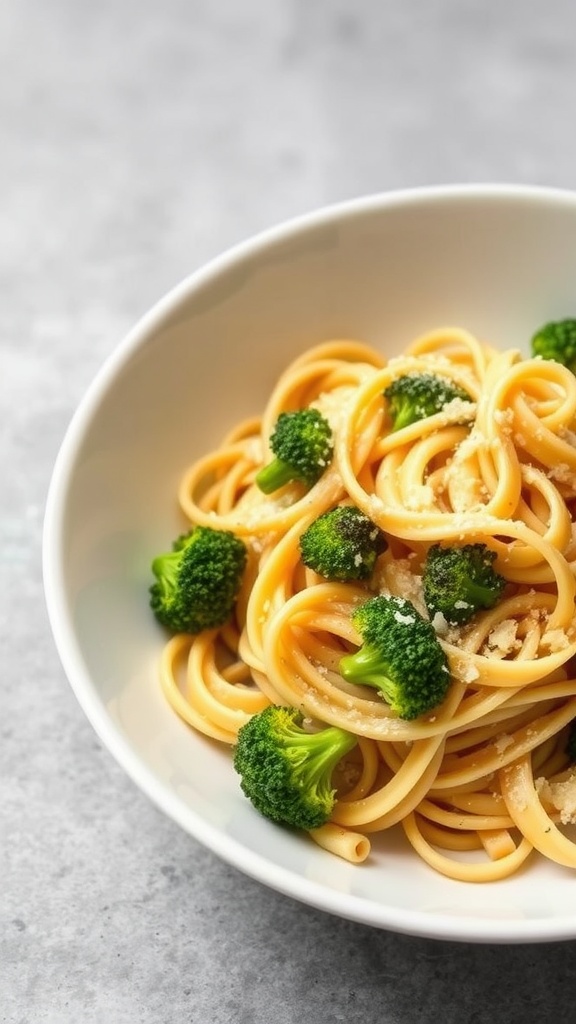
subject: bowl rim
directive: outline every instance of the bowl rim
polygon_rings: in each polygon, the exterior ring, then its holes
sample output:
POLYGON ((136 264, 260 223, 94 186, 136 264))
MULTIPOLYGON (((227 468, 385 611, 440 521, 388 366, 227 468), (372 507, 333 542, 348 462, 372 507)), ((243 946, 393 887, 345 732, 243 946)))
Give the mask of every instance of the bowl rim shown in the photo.
POLYGON ((575 916, 554 919, 496 920, 396 908, 324 886, 247 849, 241 842, 223 833, 175 795, 149 769, 108 714, 86 667, 68 614, 64 573, 64 528, 67 496, 75 462, 99 403, 115 375, 178 308, 186 298, 246 259, 264 253, 266 248, 327 225, 388 208, 468 201, 528 202, 532 205, 576 207, 576 191, 551 186, 489 182, 422 186, 379 192, 333 203, 283 221, 233 245, 182 279, 148 309, 108 354, 85 391, 69 421, 54 462, 46 496, 42 534, 42 573, 45 604, 56 650, 73 693, 97 735, 124 771, 155 805, 195 839, 229 865, 278 892, 332 915, 398 933, 445 941, 521 944, 569 940, 576 937, 575 916))

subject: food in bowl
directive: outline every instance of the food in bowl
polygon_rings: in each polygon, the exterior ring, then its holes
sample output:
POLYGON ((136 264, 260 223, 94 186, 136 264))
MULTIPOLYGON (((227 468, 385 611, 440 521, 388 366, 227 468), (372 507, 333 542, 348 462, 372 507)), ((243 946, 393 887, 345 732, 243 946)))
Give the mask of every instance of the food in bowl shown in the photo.
MULTIPOLYGON (((99 737, 131 778, 162 811, 229 864, 286 895, 328 912, 387 929, 437 938, 473 941, 532 942, 576 937, 576 892, 571 869, 541 856, 531 856, 517 872, 487 886, 446 877, 413 853, 401 827, 365 834, 372 850, 359 866, 329 853, 298 830, 282 828, 254 810, 233 767, 230 744, 202 735, 173 712, 158 683, 158 668, 167 639, 165 627, 154 621, 149 602, 152 560, 191 526, 175 498, 185 467, 204 458, 239 423, 261 413, 284 369, 311 349, 334 338, 360 338, 385 364, 435 324, 459 324, 501 349, 526 350, 535 327, 574 311, 574 267, 576 263, 576 197, 571 193, 513 186, 454 186, 372 196, 313 213, 239 245, 191 275, 145 314, 107 359, 74 414, 54 466, 46 510, 43 557, 47 605, 58 652, 76 696, 99 737)), ((451 857, 464 863, 484 855, 481 851, 450 851, 451 857)), ((383 703, 374 689, 362 692, 383 703)))
POLYGON ((279 377, 261 417, 243 422, 183 473, 178 498, 190 529, 153 562, 152 609, 173 634, 163 650, 160 673, 163 691, 176 712, 193 728, 231 747, 242 789, 259 811, 276 823, 306 830, 318 844, 356 864, 370 856, 370 837, 400 824, 411 846, 428 865, 450 878, 472 882, 496 881, 517 872, 534 851, 563 865, 576 868, 576 846, 561 827, 576 820, 576 680, 569 664, 576 653, 574 508, 576 500, 576 380, 571 368, 576 322, 567 319, 536 332, 528 359, 515 349, 499 350, 464 329, 436 329, 415 339, 401 355, 385 360, 375 348, 349 339, 323 343, 301 354, 279 377))

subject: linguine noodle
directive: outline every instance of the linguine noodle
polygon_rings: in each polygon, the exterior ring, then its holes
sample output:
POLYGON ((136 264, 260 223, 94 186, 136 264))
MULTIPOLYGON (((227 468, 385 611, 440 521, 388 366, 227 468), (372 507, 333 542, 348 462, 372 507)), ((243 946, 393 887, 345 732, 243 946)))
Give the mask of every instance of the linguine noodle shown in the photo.
POLYGON ((576 780, 566 748, 570 724, 576 716, 576 682, 570 662, 576 652, 576 532, 576 377, 560 363, 494 349, 462 329, 442 329, 415 339, 405 354, 386 362, 375 349, 355 341, 337 340, 312 348, 289 366, 277 382, 261 418, 241 423, 218 447, 185 470, 179 491, 180 507, 190 524, 234 531, 246 543, 250 558, 233 620, 221 629, 171 637, 163 652, 160 671, 163 690, 174 710, 197 731, 232 746, 241 726, 270 703, 295 706, 314 722, 338 726, 357 735, 358 744, 336 771, 338 795, 330 823, 310 833, 321 846, 355 863, 369 856, 371 836, 400 824, 411 846, 432 868, 454 879, 484 882, 515 873, 533 850, 564 866, 576 868, 576 847, 565 828, 576 818, 576 780), (450 666, 452 681, 443 705, 412 722, 398 718, 375 690, 347 683, 339 674, 339 659, 362 643, 350 617, 359 603, 379 592, 408 598, 424 616, 421 566, 431 544, 459 545, 481 542, 496 553, 495 569, 508 581, 502 600, 461 627, 433 621, 450 666), (299 553, 299 535, 322 513, 342 502, 354 503, 383 530, 389 543, 367 583, 331 583, 304 566, 299 553), (280 413, 312 405, 332 424, 334 459, 310 490, 295 482, 266 497, 254 483, 256 473, 269 458, 268 439, 280 413), (382 392, 397 377, 414 372, 436 373, 467 391, 472 401, 454 400, 437 413, 393 433, 382 392))

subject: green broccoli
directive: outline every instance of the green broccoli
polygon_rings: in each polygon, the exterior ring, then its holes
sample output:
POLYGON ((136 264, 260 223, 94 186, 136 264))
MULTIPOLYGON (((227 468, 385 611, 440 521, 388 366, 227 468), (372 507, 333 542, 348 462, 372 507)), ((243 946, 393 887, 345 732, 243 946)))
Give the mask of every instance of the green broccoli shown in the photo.
POLYGON ((340 671, 345 679, 353 683, 377 687, 381 696, 402 719, 411 720, 427 712, 442 702, 450 685, 450 674, 447 658, 432 626, 408 600, 400 597, 379 595, 358 606, 351 619, 362 637, 362 645, 355 653, 346 655, 340 660, 340 671))
POLYGON ((277 823, 308 830, 319 827, 327 821, 334 806, 336 793, 332 785, 332 774, 336 765, 357 742, 356 736, 336 727, 327 727, 316 732, 306 731, 303 727, 303 716, 297 708, 271 705, 251 718, 239 731, 234 752, 234 767, 240 777, 242 790, 260 813, 277 823))
POLYGON ((316 408, 306 408, 290 412, 280 413, 270 440, 270 446, 275 458, 260 470, 256 477, 256 484, 264 493, 269 494, 294 480, 300 480, 310 488, 321 476, 331 460, 333 444, 331 427, 328 422, 316 408))
POLYGON ((466 624, 479 610, 493 607, 502 595, 506 582, 492 567, 497 554, 480 542, 459 547, 445 547, 435 544, 429 549, 423 569, 423 587, 425 603, 431 617, 440 612, 449 624, 466 624))
POLYGON ((319 516, 300 537, 300 551, 304 564, 327 579, 335 581, 362 580, 370 578, 377 558, 387 547, 387 541, 382 531, 359 509, 353 506, 338 506, 319 516))
POLYGON ((446 379, 430 373, 415 373, 402 376, 393 381, 384 391, 384 396, 388 401, 394 431, 404 428, 419 420, 433 415, 441 411, 445 405, 456 399, 471 402, 471 397, 465 390, 446 379))
POLYGON ((545 359, 553 360, 560 363, 576 374, 576 319, 565 319, 557 322, 549 322, 542 326, 533 336, 531 340, 531 350, 533 356, 540 356, 545 359))
POLYGON ((224 624, 231 615, 241 584, 247 559, 247 549, 243 542, 231 532, 197 526, 175 541, 171 552, 154 557, 151 567, 157 581, 150 587, 150 605, 159 622, 174 632, 195 633, 224 624))

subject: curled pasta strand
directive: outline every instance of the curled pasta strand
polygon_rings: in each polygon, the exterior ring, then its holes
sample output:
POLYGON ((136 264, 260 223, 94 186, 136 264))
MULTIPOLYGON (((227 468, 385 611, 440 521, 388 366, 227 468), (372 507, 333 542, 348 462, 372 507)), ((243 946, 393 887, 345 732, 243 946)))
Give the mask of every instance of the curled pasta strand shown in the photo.
POLYGON ((403 820, 403 828, 409 841, 421 858, 425 861, 437 872, 457 880, 469 882, 483 882, 499 880, 508 877, 516 872, 532 852, 533 846, 525 836, 512 853, 493 861, 482 863, 476 862, 472 863, 455 860, 436 850, 425 838, 416 815, 412 813, 403 820))
POLYGON ((458 327, 450 326, 427 332, 413 340, 406 350, 407 354, 415 356, 438 355, 449 358, 451 362, 464 363, 481 379, 484 377, 489 360, 495 354, 492 348, 481 341, 469 331, 458 327))
POLYGON ((235 732, 224 728, 201 713, 182 692, 178 683, 177 661, 188 654, 191 640, 188 635, 179 634, 171 639, 163 649, 160 665, 160 684, 163 692, 170 704, 181 718, 196 730, 203 734, 227 744, 232 744, 235 740, 235 732))
POLYGON ((533 846, 548 858, 564 866, 576 868, 576 844, 564 835, 544 809, 538 797, 535 787, 531 767, 529 753, 525 754, 512 764, 501 770, 499 778, 503 796, 511 817, 533 846))
POLYGON ((271 703, 296 707, 319 727, 332 725, 354 733, 358 743, 333 773, 337 796, 330 822, 310 834, 317 845, 355 864, 364 861, 377 841, 385 857, 387 832, 400 824, 411 848, 433 869, 455 879, 480 883, 510 876, 535 850, 556 863, 576 869, 576 846, 562 831, 562 821, 576 815, 559 803, 562 787, 576 785, 566 745, 576 714, 576 685, 570 663, 576 652, 576 378, 560 364, 498 349, 463 328, 446 326, 417 337, 401 355, 387 362, 374 346, 348 338, 330 339, 302 352, 278 378, 261 413, 231 427, 217 448, 195 461, 182 475, 178 497, 185 523, 232 531, 245 542, 249 558, 233 616, 220 628, 192 636, 177 634, 166 643, 160 663, 161 690, 176 713, 195 730, 230 747, 243 723, 271 703), (347 682, 340 673, 340 659, 362 643, 352 615, 359 604, 379 593, 407 597, 423 617, 429 616, 422 577, 430 545, 458 546, 480 543, 495 554, 494 569, 505 579, 505 591, 494 607, 479 611, 465 626, 432 620, 450 667, 451 683, 443 704, 410 722, 397 717, 376 689, 347 682), (328 582, 301 561, 300 535, 317 517, 340 503, 356 505, 386 534, 387 546, 368 581, 328 582), (312 404, 328 418, 335 442, 332 462, 311 489, 296 481, 267 496, 256 485, 257 472, 270 456, 269 438, 280 413, 312 404), (443 409, 395 431, 385 390, 399 376, 433 374, 465 390, 470 400, 449 402, 443 409))

